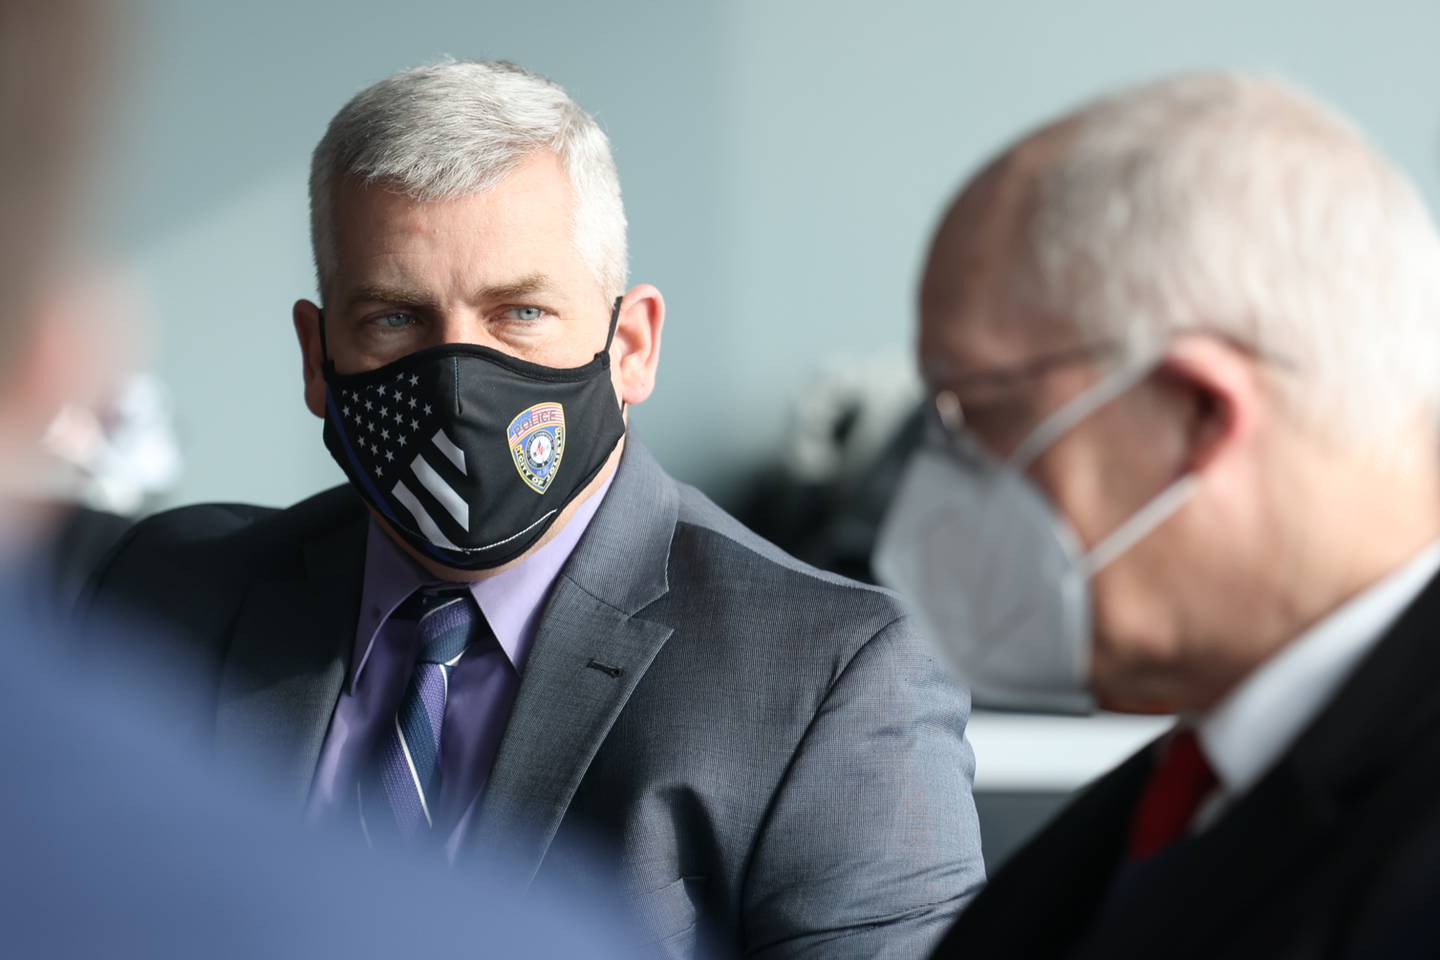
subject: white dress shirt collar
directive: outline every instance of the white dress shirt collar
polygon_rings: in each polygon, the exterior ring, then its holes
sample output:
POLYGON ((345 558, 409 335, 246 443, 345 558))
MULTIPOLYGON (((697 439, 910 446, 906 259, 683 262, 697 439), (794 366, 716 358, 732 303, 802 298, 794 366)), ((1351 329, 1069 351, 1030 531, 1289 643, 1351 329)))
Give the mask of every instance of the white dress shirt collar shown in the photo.
MULTIPOLYGON (((1255 785, 1320 713, 1360 661, 1389 630, 1440 569, 1440 544, 1438 540, 1381 580, 1337 609, 1255 670, 1218 705, 1192 721, 1203 748, 1219 780, 1222 803, 1240 795, 1255 785)), ((1202 810, 1201 820, 1212 820, 1218 809, 1202 810)))

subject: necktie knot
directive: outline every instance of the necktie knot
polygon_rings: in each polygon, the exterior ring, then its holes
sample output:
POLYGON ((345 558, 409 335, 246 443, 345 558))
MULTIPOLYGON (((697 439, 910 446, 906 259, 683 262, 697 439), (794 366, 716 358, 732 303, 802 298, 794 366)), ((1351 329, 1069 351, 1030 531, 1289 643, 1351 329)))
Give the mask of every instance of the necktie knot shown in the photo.
POLYGON ((1165 746, 1163 754, 1141 796, 1131 827, 1129 839, 1129 854, 1133 859, 1152 856, 1183 835, 1203 801, 1218 783, 1216 775, 1204 754, 1198 738, 1192 730, 1185 729, 1174 734, 1165 746))
POLYGON ((419 641, 417 657, 420 662, 453 666, 474 638, 480 621, 479 609, 468 587, 447 585, 438 587, 423 587, 414 593, 403 609, 404 616, 416 622, 419 641))

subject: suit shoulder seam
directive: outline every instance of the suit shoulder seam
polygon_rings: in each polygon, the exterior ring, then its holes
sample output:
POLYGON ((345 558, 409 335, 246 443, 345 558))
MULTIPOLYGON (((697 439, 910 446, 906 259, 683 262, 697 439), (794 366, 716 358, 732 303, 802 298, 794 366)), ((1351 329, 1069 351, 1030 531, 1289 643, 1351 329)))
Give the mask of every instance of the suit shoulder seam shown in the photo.
MULTIPOLYGON (((683 526, 713 534, 765 563, 793 573, 815 582, 844 589, 849 589, 887 599, 891 594, 882 587, 821 570, 796 558, 787 556, 794 564, 788 564, 769 556, 720 529, 715 527, 680 519, 676 526, 683 526)), ((904 618, 903 612, 896 619, 904 618)), ((773 548, 783 553, 779 547, 773 548)))

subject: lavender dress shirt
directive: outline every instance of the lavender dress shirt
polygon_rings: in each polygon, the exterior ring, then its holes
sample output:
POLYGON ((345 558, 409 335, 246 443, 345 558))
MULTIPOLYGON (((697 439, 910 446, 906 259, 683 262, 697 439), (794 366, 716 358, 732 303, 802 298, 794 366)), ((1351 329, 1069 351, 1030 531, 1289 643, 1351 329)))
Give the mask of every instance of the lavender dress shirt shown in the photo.
MULTIPOLYGON (((577 509, 572 519, 550 542, 512 568, 471 585, 472 594, 498 642, 487 649, 469 649, 452 672, 442 723, 440 750, 441 789, 434 816, 434 833, 445 838, 447 854, 453 861, 480 802, 508 723, 543 605, 560 572, 597 511, 610 486, 609 480, 577 509)), ((410 678, 416 641, 412 624, 389 619, 395 611, 418 587, 435 581, 372 521, 367 536, 361 607, 349 676, 335 708, 312 786, 308 815, 315 819, 348 819, 360 825, 359 792, 376 748, 392 723, 410 678)))

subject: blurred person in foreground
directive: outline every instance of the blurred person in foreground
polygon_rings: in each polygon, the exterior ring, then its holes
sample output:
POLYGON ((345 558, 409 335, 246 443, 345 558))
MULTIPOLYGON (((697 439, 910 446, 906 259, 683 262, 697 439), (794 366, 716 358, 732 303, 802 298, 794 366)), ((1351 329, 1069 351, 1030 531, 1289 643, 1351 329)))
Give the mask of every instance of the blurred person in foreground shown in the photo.
POLYGON ((1367 957, 1440 954, 1433 898, 1440 885, 1440 584, 1440 238, 1416 188, 1349 124, 1303 94, 1265 78, 1191 74, 1115 94, 1027 136, 969 182, 942 221, 921 286, 919 358, 934 401, 933 439, 913 461, 876 555, 883 578, 905 590, 954 655, 978 702, 1180 715, 1174 731, 1096 782, 1003 869, 948 935, 939 957, 1367 957))
POLYGON ((170 700, 185 674, 147 663, 146 675, 116 676, 124 661, 106 658, 104 671, 61 655, 70 640, 37 601, 48 541, 62 516, 23 505, 44 481, 46 428, 65 404, 88 405, 103 396, 114 372, 108 338, 119 324, 110 304, 77 291, 85 284, 75 267, 88 150, 96 106, 92 101, 116 24, 97 2, 0 0, 0 296, 9 307, 0 318, 0 691, 0 722, 8 732, 0 748, 0 952, 13 957, 319 957, 465 956, 633 957, 635 938, 605 899, 579 893, 523 904, 494 880, 449 874, 413 857, 381 856, 336 837, 303 830, 256 778, 237 770, 221 771, 202 761, 170 700))
POLYGON ((312 157, 312 231, 321 301, 294 305, 306 404, 349 482, 285 510, 210 504, 167 513, 140 524, 97 578, 96 606, 148 611, 205 660, 212 700, 203 705, 221 755, 261 754, 276 765, 309 815, 371 841, 409 844, 456 863, 515 860, 518 886, 577 871, 568 849, 588 837, 608 849, 656 943, 670 956, 694 956, 702 942, 744 956, 925 956, 983 878, 965 726, 969 706, 890 594, 808 568, 756 537, 694 490, 673 481, 628 433, 628 408, 647 399, 655 383, 665 309, 655 286, 627 286, 626 221, 608 140, 595 122, 554 83, 507 62, 448 62, 399 73, 359 93, 334 118, 312 157))

